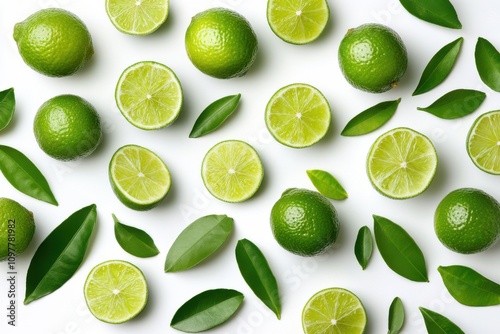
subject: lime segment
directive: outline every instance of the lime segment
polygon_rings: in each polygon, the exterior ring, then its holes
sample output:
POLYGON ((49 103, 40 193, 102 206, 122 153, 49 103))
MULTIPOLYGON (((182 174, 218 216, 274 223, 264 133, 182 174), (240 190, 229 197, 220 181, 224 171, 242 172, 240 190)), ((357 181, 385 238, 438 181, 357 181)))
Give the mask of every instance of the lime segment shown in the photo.
POLYGON ((479 116, 473 124, 468 134, 467 141, 467 151, 474 164, 480 169, 491 174, 500 175, 500 110, 491 111, 479 116))
POLYGON ((105 4, 107 14, 113 25, 121 32, 134 35, 144 35, 152 33, 160 27, 167 19, 169 8, 169 0, 106 0, 105 4))

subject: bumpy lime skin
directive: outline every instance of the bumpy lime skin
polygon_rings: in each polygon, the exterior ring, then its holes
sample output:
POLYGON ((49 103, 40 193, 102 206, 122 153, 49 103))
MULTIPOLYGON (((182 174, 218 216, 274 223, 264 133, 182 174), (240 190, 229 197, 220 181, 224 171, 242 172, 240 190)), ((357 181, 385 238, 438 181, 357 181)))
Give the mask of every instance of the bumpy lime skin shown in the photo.
POLYGON ((13 254, 18 255, 25 251, 32 240, 35 232, 35 225, 33 213, 14 200, 7 198, 0 198, 0 261, 5 261, 13 254))

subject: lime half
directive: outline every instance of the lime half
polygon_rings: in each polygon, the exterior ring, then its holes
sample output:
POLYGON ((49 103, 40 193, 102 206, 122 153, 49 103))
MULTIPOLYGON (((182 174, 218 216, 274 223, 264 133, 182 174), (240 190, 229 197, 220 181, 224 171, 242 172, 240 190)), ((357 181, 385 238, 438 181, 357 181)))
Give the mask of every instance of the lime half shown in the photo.
POLYGON ((107 14, 113 25, 121 32, 134 35, 144 35, 152 33, 160 27, 167 19, 169 8, 169 0, 106 0, 105 5, 107 14))
POLYGON ((274 138, 280 143, 287 146, 295 148, 302 148, 311 146, 316 143, 324 137, 328 131, 331 121, 331 110, 328 102, 321 92, 311 85, 300 83, 294 83, 278 90, 271 98, 267 105, 265 115, 266 126, 274 138))
POLYGON ((148 297, 148 289, 146 280, 141 270, 129 262, 118 260, 110 260, 97 265, 90 272, 85 282, 84 289, 84 296, 88 307, 91 313, 98 319, 104 322, 116 324, 123 323, 130 320, 139 314, 146 305, 148 297))
POLYGON ((496 110, 485 113, 479 116, 472 125, 467 138, 467 151, 471 159, 476 166, 483 171, 491 174, 500 175, 500 110, 496 110))
POLYGON ((112 157, 109 167, 109 175, 112 188, 115 193, 122 203, 131 208, 137 210, 148 210, 156 206, 165 197, 169 190, 171 185, 171 178, 170 173, 165 163, 153 152, 143 147, 135 145, 127 145, 118 149, 112 157))
POLYGON ((280 38, 286 42, 293 44, 307 44, 317 39, 321 34, 326 26, 330 14, 328 5, 326 0, 268 0, 267 7, 267 20, 273 32, 280 38))
POLYGON ((409 128, 396 128, 385 133, 376 139, 369 152, 367 160, 367 170, 369 178, 374 187, 381 193, 389 198, 400 199, 415 197, 424 191, 430 184, 433 179, 437 169, 438 157, 434 146, 430 140, 422 134, 409 128))
POLYGON ((264 175, 263 166, 260 157, 253 147, 243 141, 235 140, 229 140, 218 143, 209 150, 205 156, 202 163, 202 179, 208 191, 215 197, 223 201, 230 202, 241 202, 246 200, 253 196, 260 186, 264 175))
POLYGON ((170 68, 163 64, 151 61, 142 61, 134 64, 124 70, 118 81, 115 92, 115 97, 116 103, 121 113, 131 124, 141 129, 148 130, 156 130, 167 126, 176 120, 181 110, 183 99, 183 93, 181 85, 175 74, 170 68))
POLYGON ((311 297, 305 305, 302 312, 302 326, 305 334, 361 334, 365 332, 367 321, 367 316, 363 305, 359 298, 351 292, 342 288, 328 288, 318 292, 311 297))

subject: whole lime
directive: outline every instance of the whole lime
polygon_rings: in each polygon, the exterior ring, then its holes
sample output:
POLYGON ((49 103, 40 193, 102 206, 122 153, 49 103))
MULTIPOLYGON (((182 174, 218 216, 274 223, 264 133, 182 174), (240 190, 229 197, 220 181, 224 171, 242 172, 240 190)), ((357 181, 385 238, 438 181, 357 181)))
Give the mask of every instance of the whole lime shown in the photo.
POLYGON ((494 244, 500 238, 500 204, 490 195, 481 190, 472 188, 461 188, 453 191, 444 197, 437 207, 435 212, 434 221, 435 233, 443 245, 452 250, 459 253, 468 254, 477 253, 485 250, 494 244))
POLYGON ((85 24, 74 14, 66 10, 55 8, 50 8, 41 10, 33 14, 21 22, 17 23, 14 27, 13 37, 17 44, 19 52, 25 63, 36 71, 48 76, 59 77, 71 75, 83 67, 92 56, 94 52, 91 36, 85 24))
POLYGON ((101 141, 102 133, 100 117, 92 105, 81 97, 74 95, 60 95, 50 99, 42 104, 35 116, 34 123, 34 131, 35 137, 40 147, 45 153, 54 158, 65 161, 72 160, 86 156, 93 152, 101 141))
POLYGON ((408 60, 406 47, 398 34, 390 28, 384 25, 371 23, 362 25, 356 28, 350 29, 343 38, 338 49, 338 58, 341 71, 349 83, 353 86, 361 90, 376 93, 380 93, 388 90, 396 86, 406 71, 408 60))
POLYGON ((34 217, 31 211, 28 210, 16 201, 6 198, 0 198, 0 261, 3 261, 9 258, 24 252, 32 240, 35 230, 35 226, 34 217))
POLYGON ((324 196, 317 192, 305 189, 292 188, 286 190, 274 205, 271 211, 271 228, 275 239, 285 249, 295 254, 303 256, 312 256, 320 254, 326 251, 336 240, 338 236, 340 226, 336 210, 332 203, 324 196))
POLYGON ((204 73, 213 77, 224 79, 241 76, 245 75, 251 66, 255 61, 258 49, 258 43, 256 34, 248 21, 240 14, 228 9, 222 8, 212 8, 196 14, 192 19, 187 29, 185 36, 185 47, 189 58, 195 67, 204 73))

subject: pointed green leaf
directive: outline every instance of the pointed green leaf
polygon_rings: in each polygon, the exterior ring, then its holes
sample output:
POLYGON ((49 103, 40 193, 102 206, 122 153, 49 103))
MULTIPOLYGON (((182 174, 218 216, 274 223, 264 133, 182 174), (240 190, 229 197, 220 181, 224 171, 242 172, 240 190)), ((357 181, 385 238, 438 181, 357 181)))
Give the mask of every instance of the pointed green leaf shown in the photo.
POLYGON ((0 92, 0 131, 7 127, 11 121, 13 117, 15 110, 15 96, 13 87, 8 89, 0 92))
POLYGON ((476 110, 486 98, 486 94, 480 91, 464 89, 458 89, 447 93, 438 99, 428 107, 423 108, 421 107, 417 107, 418 110, 425 111, 440 118, 447 119, 456 119, 470 114, 476 110))
POLYGON ((337 180, 334 176, 327 172, 322 170, 307 170, 306 172, 309 178, 317 190, 323 195, 331 199, 338 200, 343 200, 347 198, 348 194, 342 186, 337 180))
POLYGON ((453 68, 463 43, 463 37, 460 37, 440 49, 431 59, 425 68, 418 84, 412 96, 422 94, 431 90, 443 82, 450 73, 453 68))
POLYGON ((236 109, 240 101, 241 93, 236 95, 226 96, 211 103, 208 107, 204 109, 197 119, 189 136, 191 138, 195 138, 200 137, 213 131, 219 127, 236 109))
POLYGON ((358 262, 361 266, 363 270, 366 268, 369 261, 371 257, 373 250, 373 241, 372 237, 371 232, 368 226, 364 226, 359 229, 355 243, 355 247, 354 250, 356 258, 358 262))
POLYGON ((248 285, 259 299, 276 314, 277 318, 280 319, 281 315, 281 305, 277 282, 275 277, 265 257, 258 247, 250 241, 246 239, 242 239, 238 241, 235 252, 238 266, 241 274, 248 285))
POLYGON ((120 223, 114 214, 112 214, 114 221, 114 227, 115 237, 120 246, 127 252, 132 255, 143 258, 150 257, 157 255, 159 251, 150 235, 144 231, 140 229, 127 225, 120 223))
POLYGON ((448 0, 400 0, 401 3, 408 12, 418 18, 427 22, 454 29, 461 29, 462 25, 459 19, 455 9, 451 2, 448 0))
POLYGON ((363 111, 350 120, 342 130, 341 135, 346 136, 357 136, 366 134, 376 130, 386 123, 394 115, 401 100, 401 97, 398 100, 382 102, 363 111))
POLYGON ((440 314, 425 308, 419 306, 419 309, 423 317, 428 334, 465 334, 456 324, 451 321, 446 317, 440 314))
POLYGON ((376 244, 382 257, 388 266, 396 273, 410 280, 420 282, 428 282, 427 270, 425 260, 422 252, 412 237, 399 225, 383 217, 373 215, 374 221, 374 232, 376 244))
POLYGON ((395 297, 392 302, 389 309, 388 324, 388 330, 389 328, 388 334, 399 334, 404 324, 405 317, 405 313, 402 301, 399 297, 395 297))
POLYGON ((476 44, 475 51, 475 58, 476 68, 481 79, 486 85, 496 92, 500 92, 500 54, 496 48, 486 39, 479 37, 476 44))

